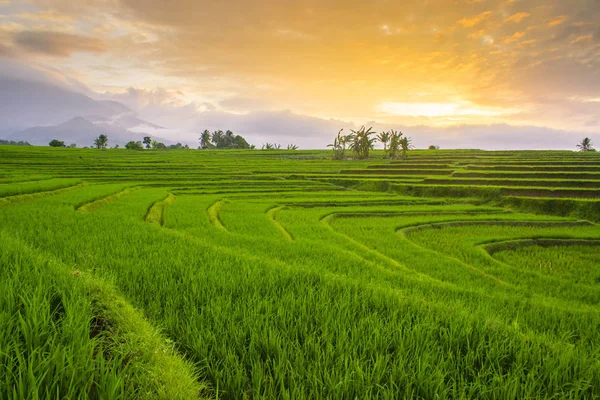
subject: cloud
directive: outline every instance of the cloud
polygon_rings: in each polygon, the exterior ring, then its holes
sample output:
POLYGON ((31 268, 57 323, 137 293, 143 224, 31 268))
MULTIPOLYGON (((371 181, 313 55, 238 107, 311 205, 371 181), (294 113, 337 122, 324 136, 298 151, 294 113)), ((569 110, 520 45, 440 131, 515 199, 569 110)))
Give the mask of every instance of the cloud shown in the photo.
POLYGON ((559 16, 555 17, 548 22, 548 26, 553 27, 557 26, 562 24, 568 20, 568 16, 564 15, 559 16))
POLYGON ((510 22, 514 23, 518 23, 522 21, 524 19, 531 16, 531 14, 527 12, 520 12, 513 15, 512 15, 504 20, 505 23, 509 23, 510 22))
POLYGON ((23 12, 15 15, 16 19, 31 21, 42 22, 68 22, 73 20, 73 17, 68 15, 62 14, 54 10, 46 10, 48 11, 36 12, 23 12))
POLYGON ((88 95, 95 94, 85 84, 53 67, 41 64, 32 60, 22 59, 15 55, 13 50, 9 48, 9 57, 0 57, 0 79, 35 82, 57 87, 72 92, 88 95))
POLYGON ((30 51, 53 56, 66 57, 75 52, 82 52, 101 53, 107 51, 106 43, 101 40, 89 37, 58 32, 46 31, 24 31, 17 33, 14 37, 14 41, 15 45, 30 51))
POLYGON ((473 17, 469 18, 466 17, 459 20, 458 23, 464 27, 474 27, 478 25, 487 19, 492 15, 492 11, 487 11, 479 14, 473 17))
POLYGON ((297 40, 308 40, 315 39, 315 36, 302 32, 289 29, 277 29, 275 32, 277 36, 297 40))
MULTIPOLYGON (((531 108, 537 111, 483 116, 457 115, 456 121, 473 124, 501 122, 552 126, 572 124, 573 129, 587 129, 584 122, 596 119, 597 112, 580 106, 574 121, 575 106, 565 99, 574 96, 592 96, 600 80, 600 37, 598 0, 547 2, 540 0, 419 0, 367 2, 363 0, 323 1, 232 0, 228 2, 197 0, 148 1, 142 0, 28 0, 33 5, 5 15, 0 28, 0 43, 5 44, 3 52, 19 52, 31 62, 50 62, 56 70, 79 77, 102 93, 109 86, 121 102, 176 123, 175 114, 188 123, 201 111, 251 114, 289 108, 294 114, 362 121, 381 117, 374 107, 385 102, 451 104, 463 98, 473 110, 531 108), (104 38, 92 46, 33 46, 13 42, 15 31, 44 32, 59 30, 82 39, 104 38), (427 100, 415 99, 416 93, 432 93, 427 100), (80 54, 82 47, 105 53, 80 54), (554 97, 558 100, 550 105, 543 97, 554 97), (45 54, 63 54, 48 61, 45 54)), ((404 124, 438 122, 411 115, 396 119, 404 124)), ((445 124, 454 116, 447 114, 445 124)))
POLYGON ((13 55, 13 53, 12 49, 8 46, 0 42, 0 57, 9 57, 13 55))
POLYGON ((269 110, 274 108, 274 104, 267 99, 256 98, 254 97, 250 97, 234 96, 236 97, 231 97, 219 102, 218 105, 222 108, 226 110, 241 113, 252 111, 262 111, 269 110))
POLYGON ((499 107, 484 107, 478 106, 469 102, 462 101, 451 103, 411 103, 385 102, 380 104, 375 107, 377 111, 391 115, 410 116, 439 117, 456 117, 470 115, 476 115, 495 116, 505 114, 515 113, 515 110, 498 108, 499 107))
POLYGON ((576 37, 576 38, 571 41, 571 44, 576 44, 582 42, 592 41, 594 38, 595 37, 591 34, 587 34, 589 35, 584 35, 576 37))
POLYGON ((519 40, 523 37, 525 36, 525 32, 515 32, 514 34, 510 36, 503 39, 503 43, 508 44, 514 43, 515 42, 519 40))

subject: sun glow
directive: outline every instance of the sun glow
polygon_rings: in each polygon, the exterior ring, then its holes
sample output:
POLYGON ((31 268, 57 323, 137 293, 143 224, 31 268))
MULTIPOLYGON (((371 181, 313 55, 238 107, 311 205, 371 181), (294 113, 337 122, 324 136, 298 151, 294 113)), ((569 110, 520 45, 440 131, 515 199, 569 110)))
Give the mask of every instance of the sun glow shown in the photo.
POLYGON ((469 102, 445 103, 416 103, 394 102, 383 102, 375 107, 375 111, 391 115, 401 116, 424 117, 446 117, 471 115, 486 116, 495 116, 510 113, 510 110, 494 107, 483 107, 475 105, 469 102))

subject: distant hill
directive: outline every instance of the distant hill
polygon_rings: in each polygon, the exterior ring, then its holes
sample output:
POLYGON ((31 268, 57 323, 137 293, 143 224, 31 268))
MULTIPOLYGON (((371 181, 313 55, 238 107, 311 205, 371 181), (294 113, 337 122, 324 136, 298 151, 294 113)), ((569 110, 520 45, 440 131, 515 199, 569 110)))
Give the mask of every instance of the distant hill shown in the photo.
POLYGON ((66 145, 76 143, 79 147, 92 146, 95 138, 102 134, 108 135, 109 145, 111 147, 116 144, 123 145, 129 141, 141 141, 144 136, 151 136, 155 139, 164 142, 166 145, 170 141, 155 137, 151 134, 132 132, 120 127, 106 124, 95 124, 82 117, 75 117, 64 123, 52 126, 34 127, 13 133, 8 139, 26 141, 34 145, 47 145, 53 139, 64 141, 66 145))
POLYGON ((141 140, 145 136, 150 136, 167 144, 169 141, 155 137, 156 133, 166 128, 138 118, 133 110, 116 101, 97 101, 88 96, 46 83, 0 77, 0 139, 19 141, 27 141, 34 145, 47 145, 51 139, 63 140, 66 144, 75 143, 81 147, 92 145, 94 139, 101 134, 107 134, 110 145, 118 144, 122 145, 131 140, 141 140))
POLYGON ((10 128, 14 130, 37 126, 57 125, 77 116, 95 115, 106 118, 114 117, 123 114, 133 114, 132 110, 120 103, 109 101, 97 101, 85 95, 68 91, 59 87, 39 82, 32 82, 0 78, 0 124, 6 129, 10 128))
POLYGON ((139 118, 134 115, 126 114, 128 115, 120 115, 115 118, 108 118, 96 116, 83 116, 88 120, 96 124, 107 124, 128 130, 133 129, 142 129, 150 131, 165 129, 167 129, 163 127, 143 120, 139 118))

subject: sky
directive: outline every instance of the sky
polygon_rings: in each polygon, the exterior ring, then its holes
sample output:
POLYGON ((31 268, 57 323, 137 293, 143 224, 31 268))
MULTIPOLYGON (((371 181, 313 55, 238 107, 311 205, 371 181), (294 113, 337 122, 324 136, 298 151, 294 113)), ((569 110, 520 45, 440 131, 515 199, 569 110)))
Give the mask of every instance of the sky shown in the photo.
MULTIPOLYGON (((600 0, 591 0, 257 0, 206 1, 202 0, 0 0, 0 57, 44 71, 58 81, 95 98, 120 101, 180 133, 190 136, 200 123, 235 126, 243 130, 246 123, 260 119, 262 126, 272 124, 285 138, 295 135, 317 138, 303 141, 317 147, 328 141, 322 135, 336 136, 338 126, 368 124, 380 127, 396 127, 415 132, 438 132, 440 142, 452 147, 469 147, 471 138, 496 132, 501 142, 502 128, 513 135, 506 138, 518 147, 523 136, 534 135, 544 148, 544 132, 548 132, 547 147, 557 134, 575 143, 583 134, 593 137, 600 131, 600 0)), ((428 140, 437 140, 435 134, 426 135, 428 140)))

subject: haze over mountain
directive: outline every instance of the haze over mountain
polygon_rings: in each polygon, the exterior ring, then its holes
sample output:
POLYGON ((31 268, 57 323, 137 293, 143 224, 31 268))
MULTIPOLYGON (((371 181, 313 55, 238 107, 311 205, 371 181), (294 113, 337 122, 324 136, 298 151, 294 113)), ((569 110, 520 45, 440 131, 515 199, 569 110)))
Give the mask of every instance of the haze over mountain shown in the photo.
POLYGON ((108 134, 112 144, 123 144, 131 140, 140 140, 144 134, 152 135, 164 128, 138 118, 133 110, 114 100, 95 100, 86 95, 46 82, 5 77, 0 77, 0 136, 7 139, 27 141, 35 145, 47 145, 50 140, 57 139, 83 146, 90 146, 99 134, 108 134))
POLYGON ((449 3, 445 0, 390 2, 351 0, 343 3, 314 1, 280 2, 273 0, 234 1, 230 6, 204 1, 141 2, 132 0, 98 1, 0 0, 0 137, 14 137, 14 133, 43 136, 53 131, 27 129, 61 125, 78 116, 111 131, 116 141, 132 132, 197 145, 201 130, 230 129, 258 146, 266 141, 297 144, 304 148, 321 148, 330 142, 340 128, 351 129, 364 124, 378 129, 402 129, 420 148, 434 143, 444 148, 572 148, 584 135, 600 141, 600 3, 596 0, 549 2, 538 0, 457 0, 449 3))
MULTIPOLYGON (((122 128, 108 124, 97 123, 93 123, 82 117, 76 117, 61 124, 49 126, 44 126, 34 127, 13 133, 8 138, 12 140, 23 140, 35 145, 47 145, 51 140, 56 139, 63 141, 68 145, 74 143, 81 147, 93 145, 94 141, 99 135, 104 134, 109 137, 109 145, 113 146, 116 144, 122 145, 130 141, 139 141, 147 133, 141 133, 132 132, 122 128)), ((164 139, 155 137, 155 139, 164 141, 164 139)))

